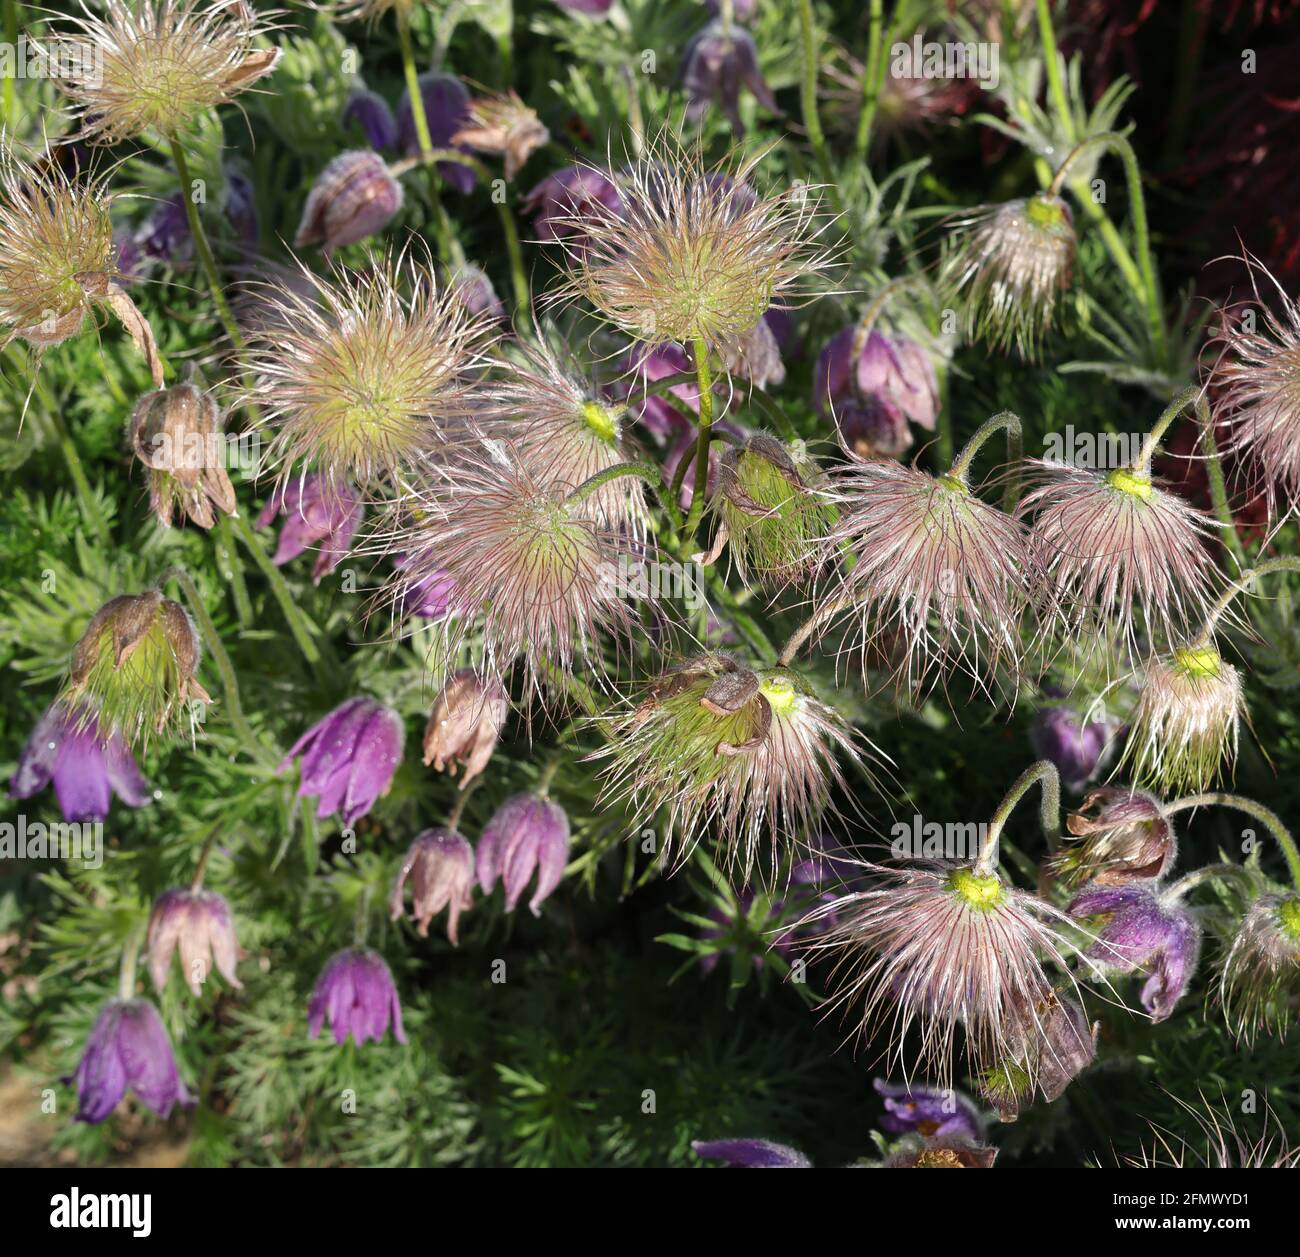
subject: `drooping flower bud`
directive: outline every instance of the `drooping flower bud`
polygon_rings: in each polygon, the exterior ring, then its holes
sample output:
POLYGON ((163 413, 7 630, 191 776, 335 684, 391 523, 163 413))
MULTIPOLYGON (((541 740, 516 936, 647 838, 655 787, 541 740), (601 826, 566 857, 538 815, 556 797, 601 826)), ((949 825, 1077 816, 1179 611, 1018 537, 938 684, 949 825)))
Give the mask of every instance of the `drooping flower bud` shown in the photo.
POLYGON ((129 429, 135 456, 149 469, 150 505, 163 527, 170 527, 176 507, 199 527, 211 528, 216 522, 213 506, 229 516, 236 510, 235 492, 225 467, 227 447, 222 430, 220 411, 214 398, 189 382, 146 394, 136 406, 129 429))
POLYGON ((729 1168, 811 1168, 811 1162, 806 1155, 794 1148, 761 1138, 736 1138, 709 1141, 695 1140, 691 1143, 692 1150, 703 1159, 723 1161, 729 1168))
POLYGON ((359 127, 369 147, 377 151, 397 146, 399 136, 397 121, 387 101, 376 93, 363 87, 353 90, 339 120, 344 128, 359 127))
POLYGON ((779 116, 781 111, 759 68, 757 46, 747 31, 733 25, 728 29, 721 20, 715 20, 694 36, 684 53, 683 84, 688 98, 687 117, 692 123, 700 121, 706 114, 710 105, 716 101, 738 137, 745 134, 739 111, 739 100, 742 87, 747 87, 765 110, 779 116))
POLYGON ((800 440, 788 446, 763 433, 752 434, 740 447, 729 447, 719 461, 717 487, 710 504, 719 521, 713 552, 715 556, 725 543, 745 583, 760 581, 782 583, 799 580, 815 571, 820 556, 816 545, 835 519, 835 508, 821 492, 824 477, 800 440))
POLYGON ((352 698, 328 714, 299 738, 277 768, 278 775, 284 773, 296 758, 301 757, 298 797, 318 796, 317 817, 322 819, 339 812, 346 826, 368 813, 379 797, 387 793, 402 757, 404 726, 399 714, 367 698, 352 698))
POLYGON ((1063 785, 1070 791, 1080 791, 1098 772, 1109 743, 1111 730, 1105 721, 1083 721, 1068 707, 1059 704, 1041 712, 1030 731, 1030 741, 1037 758, 1050 760, 1057 767, 1063 785))
MULTIPOLYGON (((448 614, 454 601, 456 590, 456 583, 453 575, 447 571, 434 570, 422 575, 403 586, 398 611, 399 619, 414 615, 430 621, 439 621, 448 614)), ((404 555, 394 559, 394 566, 399 570, 405 570, 411 566, 411 560, 404 555)))
POLYGON ((1240 924, 1224 964, 1218 991, 1227 1022, 1238 1039, 1251 1045, 1260 1030, 1284 1039, 1296 1014, 1297 1000, 1300 995, 1300 894, 1264 894, 1254 901, 1240 924))
POLYGON ((1021 358, 1036 359, 1045 336, 1058 324, 1058 298, 1071 285, 1077 245, 1070 208, 1060 197, 1041 192, 1033 197, 982 208, 958 223, 940 267, 939 284, 944 303, 960 310, 965 337, 1004 351, 1014 346, 1021 358))
POLYGON ((404 889, 408 877, 412 879, 412 918, 416 923, 418 936, 426 938, 432 918, 444 908, 448 908, 447 937, 456 946, 460 913, 471 908, 475 866, 475 853, 467 840, 458 832, 439 828, 425 831, 414 840, 405 857, 394 884, 390 902, 390 916, 397 921, 404 912, 404 889))
POLYGON ((391 1027, 395 1041, 406 1044, 399 998, 388 966, 381 956, 372 950, 358 947, 340 951, 330 959, 318 979, 309 1002, 308 1017, 309 1038, 316 1039, 327 1020, 336 1044, 342 1045, 350 1035, 358 1047, 369 1041, 380 1042, 391 1027))
POLYGON ((540 906, 560 884, 568 860, 570 833, 568 817, 562 808, 544 797, 522 792, 506 800, 483 830, 476 853, 478 882, 484 894, 489 894, 498 882, 502 884, 507 912, 512 912, 535 872, 537 880, 528 907, 535 917, 540 915, 540 906))
POLYGON ((131 807, 142 807, 151 800, 148 787, 120 731, 104 736, 92 711, 70 708, 58 700, 49 707, 33 729, 8 785, 9 798, 19 800, 30 798, 52 782, 61 812, 69 823, 106 820, 114 793, 131 807))
POLYGON ((190 1108, 195 1102, 179 1076, 169 1036, 153 1004, 143 999, 112 999, 105 1005, 92 1028, 75 1074, 65 1081, 75 1082, 78 1093, 77 1121, 94 1124, 107 1119, 130 1087, 138 1099, 160 1117, 167 1118, 175 1105, 190 1108))
POLYGON ((424 763, 439 772, 446 771, 454 775, 457 767, 464 767, 461 787, 483 772, 491 758, 509 712, 509 696, 499 682, 485 680, 471 669, 463 669, 450 678, 435 702, 424 735, 424 763))
POLYGON ((164 893, 154 902, 146 939, 149 971, 156 989, 161 993, 165 986, 173 955, 178 950, 185 982, 197 997, 213 966, 233 988, 242 989, 236 973, 239 950, 229 906, 222 896, 211 891, 177 888, 164 893))
POLYGON ((786 372, 779 343, 766 314, 733 345, 724 349, 723 364, 728 372, 748 381, 755 387, 763 390, 779 385, 785 380, 786 372))
POLYGON ((112 599, 95 614, 73 651, 69 680, 63 698, 70 703, 84 697, 98 714, 100 733, 109 738, 117 731, 131 745, 179 724, 192 700, 207 703, 213 701, 196 678, 201 655, 199 636, 184 608, 153 590, 137 595, 123 595, 112 599))
POLYGON ((1161 878, 1174 862, 1177 850, 1177 839, 1173 826, 1156 797, 1145 792, 1104 787, 1088 793, 1080 810, 1067 815, 1066 828, 1077 841, 1069 841, 1048 863, 1048 871, 1074 888, 1090 881, 1099 886, 1116 886, 1136 881, 1161 878))
POLYGON ((1010 1052, 1001 1062, 981 1075, 980 1095, 996 1107, 1002 1122, 1015 1122, 1022 1106, 1039 1094, 1049 1103, 1059 1098, 1078 1074, 1088 1067, 1095 1058, 1098 1025, 1090 1023, 1081 1005, 1052 991, 1031 1006, 1011 995, 1010 1052))
POLYGON ((1162 890, 1157 883, 1143 881, 1117 886, 1088 886, 1073 899, 1066 909, 1077 918, 1101 918, 1093 925, 1098 937, 1085 954, 1104 969, 1120 973, 1143 972, 1149 974, 1139 998, 1154 1023, 1167 1019, 1186 990, 1199 957, 1201 929, 1180 901, 1162 890))
POLYGON ((505 307, 486 272, 476 265, 466 263, 455 267, 451 277, 451 286, 472 316, 484 316, 495 322, 502 322, 506 316, 505 307))
POLYGON ((401 208, 403 201, 402 185, 392 175, 382 157, 370 150, 355 150, 341 154, 330 161, 311 188, 294 241, 296 248, 320 242, 327 257, 336 249, 358 242, 384 229, 401 208))
POLYGON ((533 225, 540 241, 547 242, 568 238, 575 246, 580 245, 589 228, 603 222, 608 216, 618 216, 622 211, 622 202, 615 184, 601 172, 587 167, 568 167, 549 175, 529 191, 522 204, 523 212, 534 214, 533 225))
POLYGON ((350 484, 344 483, 331 487, 325 477, 311 473, 292 478, 276 488, 268 498, 256 521, 258 528, 267 527, 279 513, 287 519, 280 533, 273 561, 278 566, 283 566, 310 548, 317 548, 317 554, 312 573, 313 583, 318 585, 323 578, 334 570, 347 554, 353 537, 363 518, 364 507, 359 496, 350 484))
MULTIPOLYGON (((452 75, 431 70, 419 76, 419 85, 432 145, 436 149, 453 148, 453 136, 470 121, 471 102, 469 94, 459 79, 452 75)), ((398 146, 407 156, 419 156, 420 142, 408 93, 404 93, 397 112, 398 146)), ((456 162, 440 162, 437 167, 439 177, 463 195, 471 192, 478 180, 474 172, 468 165, 456 162)))
POLYGON ((516 93, 511 91, 503 95, 477 99, 472 102, 468 118, 452 137, 452 143, 484 154, 504 157, 504 178, 511 181, 533 153, 548 143, 551 135, 534 110, 525 105, 516 93))
POLYGON ((1151 784, 1163 793, 1205 791, 1236 759, 1239 723, 1246 710, 1242 679, 1238 670, 1211 645, 1177 648, 1170 657, 1150 659, 1143 671, 1140 697, 1134 711, 1121 765, 1128 768, 1135 784, 1151 784))

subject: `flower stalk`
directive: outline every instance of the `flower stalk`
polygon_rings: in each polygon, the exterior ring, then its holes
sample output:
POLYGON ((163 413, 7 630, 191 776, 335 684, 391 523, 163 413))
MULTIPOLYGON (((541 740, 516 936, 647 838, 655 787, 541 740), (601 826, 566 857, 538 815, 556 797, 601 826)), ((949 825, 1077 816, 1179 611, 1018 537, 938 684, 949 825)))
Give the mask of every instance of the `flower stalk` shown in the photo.
POLYGON ((996 875, 1000 837, 1006 822, 1014 809, 1030 788, 1036 784, 1040 785, 1040 822, 1050 850, 1054 850, 1060 835, 1060 780, 1057 768, 1051 761, 1043 760, 1032 765, 1022 773, 999 805, 990 821, 974 868, 978 876, 990 877, 996 875))
POLYGON ((1230 808, 1244 813, 1264 825, 1274 837, 1282 851, 1294 886, 1300 892, 1300 850, 1294 837, 1275 812, 1262 804, 1245 797, 1223 792, 1206 792, 1185 797, 1167 805, 1164 810, 1167 815, 1204 806, 1217 806, 1230 808))

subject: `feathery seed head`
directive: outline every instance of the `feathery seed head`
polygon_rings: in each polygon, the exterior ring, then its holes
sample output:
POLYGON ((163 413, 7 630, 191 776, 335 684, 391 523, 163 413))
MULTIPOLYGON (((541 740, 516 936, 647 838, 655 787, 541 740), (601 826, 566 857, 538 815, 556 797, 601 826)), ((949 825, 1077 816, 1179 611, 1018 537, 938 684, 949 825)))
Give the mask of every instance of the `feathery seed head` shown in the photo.
POLYGON ((938 281, 943 301, 961 310, 966 338, 1005 351, 1013 346, 1022 358, 1033 359, 1057 321, 1057 297, 1070 286, 1076 251, 1076 239, 1070 210, 1062 199, 1044 193, 981 209, 957 223, 941 263, 938 281))
POLYGON ((1240 1041, 1251 1044, 1259 1031, 1285 1038, 1300 994, 1300 896, 1293 893, 1264 895, 1255 900, 1241 922, 1225 961, 1218 990, 1228 1025, 1240 1041))
POLYGON ((275 70, 282 50, 257 47, 257 41, 275 29, 275 24, 243 0, 143 0, 135 5, 122 0, 108 0, 100 17, 83 4, 83 16, 73 18, 50 38, 47 52, 72 71, 55 77, 55 83, 71 101, 82 125, 78 137, 111 144, 149 134, 172 138, 188 129, 206 110, 229 101, 275 70))
POLYGON ((69 679, 62 698, 70 705, 86 699, 85 712, 97 711, 100 734, 107 739, 116 731, 131 745, 180 724, 190 700, 212 701, 196 677, 200 656, 200 640, 184 608, 153 590, 139 595, 124 595, 111 599, 92 618, 73 652, 69 679))
POLYGON ((964 1027, 966 1053, 973 1073, 982 1076, 1015 1061, 1026 1086, 1033 1087, 1045 1076, 1048 1033, 1044 1011, 1059 999, 1044 967, 1044 959, 1067 973, 1066 916, 1054 907, 975 866, 933 863, 896 868, 867 865, 873 881, 869 888, 814 909, 808 923, 826 922, 828 927, 810 942, 811 953, 837 957, 830 981, 839 987, 828 1003, 831 1008, 861 1005, 861 1035, 867 1039, 878 1025, 888 1029, 888 1042, 882 1054, 892 1064, 903 1063, 911 1030, 919 1032, 915 1068, 938 1078, 941 1086, 950 1086, 957 1027, 964 1027))
POLYGON ((527 106, 514 91, 502 95, 477 99, 471 103, 468 119, 452 137, 452 143, 485 154, 504 157, 504 176, 511 181, 533 153, 548 143, 551 135, 534 110, 527 106))
MULTIPOLYGON (((737 168, 705 170, 697 153, 670 153, 664 162, 645 160, 613 176, 622 209, 612 211, 601 201, 591 201, 560 241, 566 251, 570 275, 551 300, 587 299, 601 317, 648 346, 702 344, 712 352, 725 355, 757 324, 769 307, 797 295, 805 280, 826 267, 829 258, 817 243, 818 196, 803 186, 759 198, 743 182, 757 163, 753 159, 737 168)), ((566 226, 561 213, 557 232, 566 226)))
POLYGON ((1031 460, 1038 481, 1018 507, 1020 518, 1031 521, 1030 540, 1035 566, 1043 582, 1044 616, 1058 622, 1076 640, 1099 647, 1115 639, 1131 658, 1139 657, 1139 627, 1145 627, 1147 639, 1158 633, 1169 640, 1202 623, 1213 600, 1215 567, 1205 542, 1214 522, 1187 502, 1131 468, 1102 473, 1043 460, 1031 460))
POLYGON ((949 476, 936 478, 916 468, 888 462, 864 462, 838 471, 830 496, 840 515, 822 542, 828 564, 845 548, 855 560, 819 598, 826 630, 837 621, 849 620, 845 648, 858 657, 864 676, 874 661, 896 648, 892 666, 896 685, 919 693, 959 668, 986 688, 998 683, 1000 669, 1019 667, 1021 646, 1019 627, 1028 599, 1028 549, 1020 522, 979 498, 962 480, 949 476))
POLYGON ((811 575, 819 555, 817 544, 834 521, 835 509, 820 491, 824 478, 801 441, 785 444, 763 433, 750 435, 740 447, 729 447, 719 461, 716 489, 709 504, 718 521, 719 531, 715 551, 725 541, 746 585, 755 580, 780 583, 811 575))
POLYGON ((493 329, 488 318, 472 316, 453 288, 439 287, 431 263, 402 255, 387 258, 366 273, 339 269, 327 280, 306 273, 312 288, 307 295, 281 289, 273 298, 276 336, 249 349, 246 365, 256 380, 256 398, 275 431, 266 456, 269 467, 279 467, 283 481, 296 462, 314 468, 331 488, 353 481, 363 486, 394 475, 431 447, 468 413, 468 395, 493 329))
POLYGON ((1189 791, 1198 792, 1207 789, 1224 769, 1230 770, 1237 753, 1239 724, 1246 711, 1242 678, 1238 670, 1224 660, 1213 646, 1177 648, 1169 658, 1152 658, 1142 670, 1142 687, 1119 768, 1128 767, 1133 782, 1152 785, 1163 793, 1189 791))

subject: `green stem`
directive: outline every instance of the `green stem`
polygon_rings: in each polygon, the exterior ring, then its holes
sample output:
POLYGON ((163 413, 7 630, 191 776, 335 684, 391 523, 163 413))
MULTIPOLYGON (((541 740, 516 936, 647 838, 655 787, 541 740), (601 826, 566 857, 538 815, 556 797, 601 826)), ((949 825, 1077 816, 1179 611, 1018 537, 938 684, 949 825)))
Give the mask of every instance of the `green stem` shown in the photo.
POLYGON ((279 569, 267 555, 243 514, 233 517, 233 526, 237 535, 244 543, 255 563, 267 579, 298 646, 308 663, 314 664, 320 661, 320 652, 311 637, 303 616, 296 604, 279 569))
MULTIPOLYGON (((1097 147, 1109 148, 1120 156, 1125 168, 1142 284, 1141 292, 1153 341, 1163 360, 1166 343, 1162 299, 1150 241, 1150 235, 1140 168, 1133 148, 1124 136, 1116 132, 1105 132, 1085 139, 1068 154, 1056 172, 1048 189, 1048 195, 1058 196, 1070 169, 1083 154, 1097 147)), ((1091 203, 1091 197, 1079 197, 1084 204, 1091 203)))
POLYGON ((1188 873, 1169 886, 1161 895, 1163 901, 1178 900, 1203 883, 1214 880, 1221 880, 1225 878, 1241 880, 1253 889, 1255 880, 1248 870, 1239 865, 1231 864, 1206 865, 1188 873))
POLYGON ((1203 427, 1208 427, 1210 420, 1208 405, 1199 386, 1191 386, 1178 394, 1162 413, 1144 438, 1137 457, 1132 466, 1134 472, 1142 476, 1149 476, 1151 463, 1160 440, 1171 425, 1189 405, 1194 406, 1203 427))
POLYGON ((278 757, 260 738, 249 723, 243 710, 236 673, 199 591, 190 575, 182 567, 174 566, 164 573, 159 582, 160 586, 173 579, 181 586, 192 615, 198 624, 200 632, 221 678, 223 692, 226 702, 226 713, 231 723, 243 740, 245 749, 266 766, 274 768, 278 763, 278 757))
MULTIPOLYGON (((5 75, 3 83, 3 116, 6 129, 12 134, 17 133, 19 120, 16 115, 16 79, 14 74, 5 75)), ((4 0, 4 39, 10 49, 16 49, 19 35, 17 4, 16 0, 4 0)))
POLYGON ((1186 797, 1168 805, 1163 809, 1166 815, 1203 806, 1218 806, 1231 808, 1249 815, 1268 828, 1280 847, 1286 860, 1293 884, 1300 892, 1300 852, 1295 839, 1275 812, 1254 800, 1227 793, 1211 792, 1186 797))
POLYGON ((680 528, 681 522, 680 515, 665 483, 662 469, 658 465, 648 462, 632 461, 614 465, 594 474, 571 491, 564 500, 566 506, 582 502, 607 484, 620 478, 637 477, 646 482, 654 489, 669 517, 674 529, 680 528))
POLYGON ((801 647, 819 626, 850 605, 850 600, 846 598, 828 600, 815 609, 796 629, 787 640, 777 657, 778 666, 788 667, 801 647))
POLYGON ((1050 850, 1055 849, 1060 833, 1060 783, 1058 771, 1053 763, 1042 759, 1022 773, 1006 795, 989 822, 975 870, 980 876, 995 876, 998 859, 998 846, 1002 829, 1015 807, 1032 786, 1038 782, 1041 788, 1040 821, 1050 850))
POLYGON ((451 831, 456 831, 466 804, 470 796, 483 781, 483 777, 475 777, 458 790, 452 809, 448 817, 445 828, 451 831))
POLYGON ((696 338, 692 348, 699 389, 699 410, 695 456, 694 488, 692 500, 684 527, 685 540, 689 543, 702 516, 707 492, 709 457, 714 411, 714 400, 708 348, 703 340, 696 338))
POLYGON ((224 819, 211 826, 202 845, 195 869, 190 888, 193 893, 201 890, 209 861, 217 840, 225 828, 226 823, 224 819))
POLYGON ((253 612, 247 589, 243 568, 234 543, 234 534, 227 516, 219 513, 217 525, 215 529, 219 563, 231 585, 238 621, 241 627, 249 627, 253 621, 253 612))
POLYGON ((884 48, 883 29, 883 0, 869 0, 869 19, 868 47, 864 73, 862 109, 859 114, 856 142, 856 151, 859 162, 866 161, 871 131, 882 87, 883 53, 884 48))
POLYGON ((120 965, 119 978, 119 997, 124 1000, 134 1000, 139 951, 145 935, 145 924, 138 924, 132 930, 123 949, 120 965))
POLYGON ((1202 443, 1206 458, 1206 467, 1211 499, 1215 515, 1223 529, 1224 540, 1236 560, 1239 571, 1244 571, 1250 564, 1240 537, 1228 498, 1225 477, 1215 435, 1213 422, 1208 417, 1203 421, 1202 443))
POLYGON ((1008 509, 1014 505, 1019 491, 1019 465, 1023 451, 1023 428, 1020 418, 1011 411, 1003 411, 986 420, 968 441, 952 465, 948 475, 967 488, 970 468, 974 458, 984 444, 999 431, 1006 430, 1007 465, 1015 469, 1012 480, 1007 487, 1008 509))
POLYGON ((171 140, 171 149, 191 233, 200 262, 207 278, 211 294, 221 322, 234 347, 242 353, 245 348, 245 341, 227 302, 214 255, 193 195, 193 191, 188 164, 181 141, 174 135, 171 140))
POLYGON ((1048 0, 1036 0, 1036 10, 1044 63, 1050 93, 1065 139, 1074 140, 1074 121, 1061 73, 1057 48, 1048 0))
POLYGON ((404 75, 416 133, 422 157, 430 172, 429 191, 439 257, 444 264, 451 264, 452 256, 450 227, 441 203, 440 182, 435 163, 430 159, 434 151, 418 75, 408 21, 399 14, 397 21, 404 75))
POLYGON ((61 451, 73 481, 74 487, 83 512, 87 518, 100 545, 108 546, 111 540, 107 523, 100 511, 75 443, 57 412, 52 412, 61 451))
POLYGON ((827 186, 838 209, 839 198, 820 117, 817 99, 818 47, 812 0, 798 0, 799 20, 803 62, 801 81, 801 103, 804 126, 814 151, 821 179, 827 186))
POLYGON ((1234 599, 1262 577, 1279 571, 1300 572, 1300 557, 1280 556, 1262 562, 1251 568, 1245 569, 1227 588, 1209 611, 1205 624, 1193 644, 1193 649, 1205 648, 1211 644, 1215 627, 1234 599))

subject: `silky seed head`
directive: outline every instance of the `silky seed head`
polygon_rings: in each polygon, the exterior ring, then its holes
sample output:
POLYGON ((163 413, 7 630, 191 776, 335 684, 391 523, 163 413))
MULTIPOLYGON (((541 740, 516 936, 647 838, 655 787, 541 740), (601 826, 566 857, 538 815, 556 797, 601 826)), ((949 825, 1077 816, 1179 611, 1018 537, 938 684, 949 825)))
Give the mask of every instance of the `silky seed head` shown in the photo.
POLYGON ((1300 994, 1300 895, 1263 895, 1254 902, 1243 919, 1226 957, 1218 990, 1227 1022, 1238 1039, 1250 1045, 1261 1030, 1284 1039, 1295 1014, 1296 999, 1300 994))

